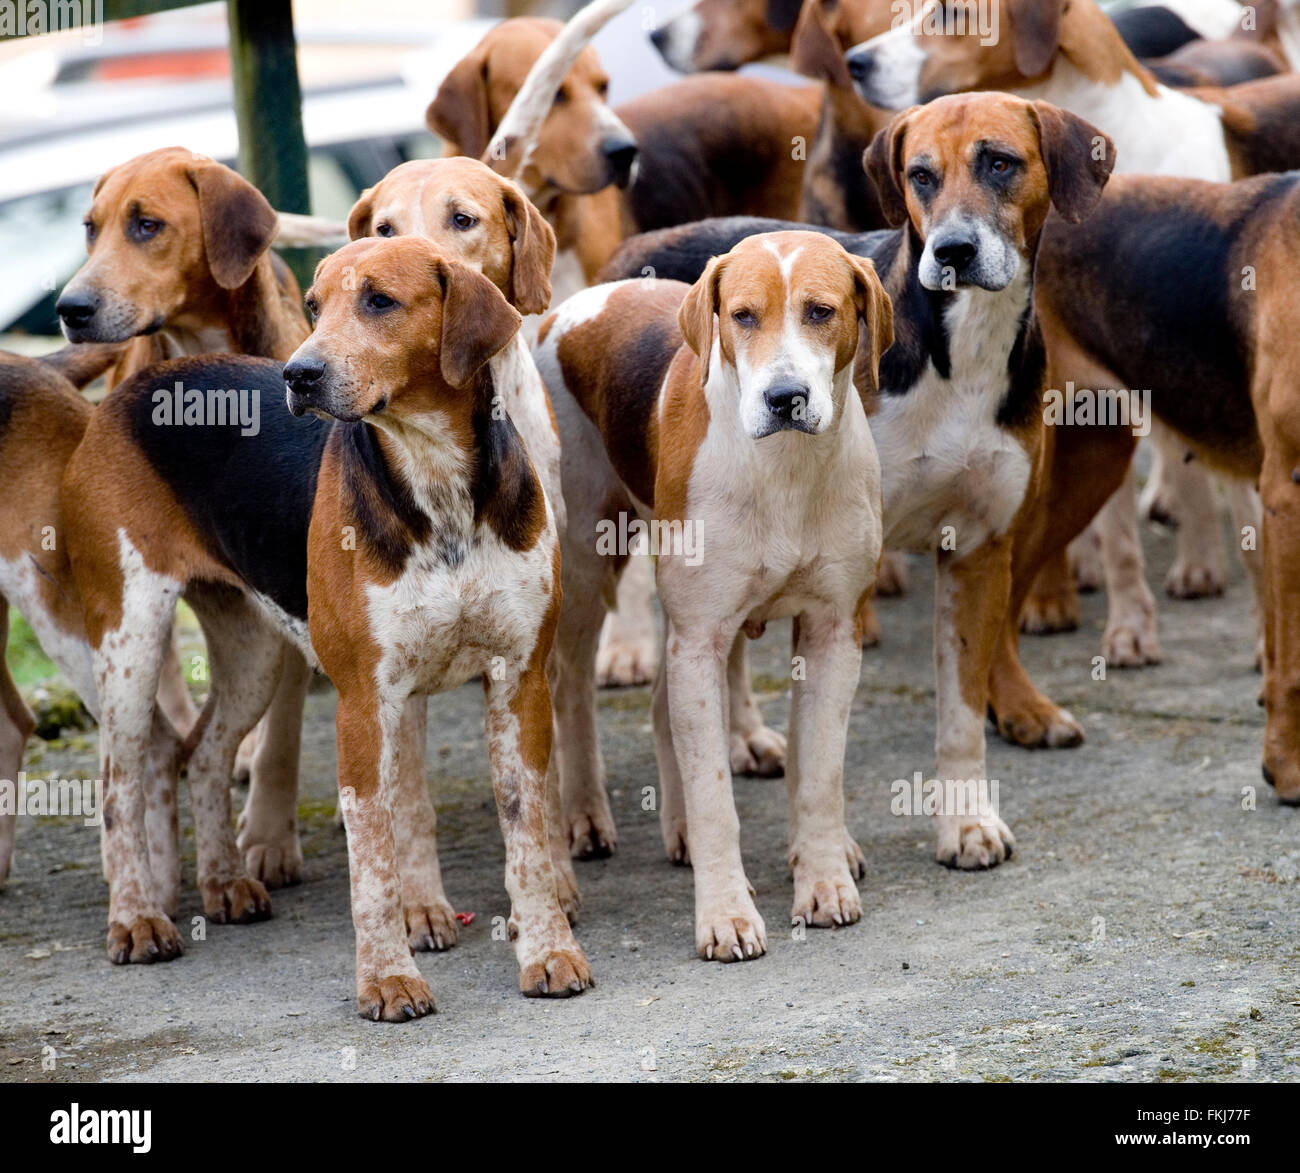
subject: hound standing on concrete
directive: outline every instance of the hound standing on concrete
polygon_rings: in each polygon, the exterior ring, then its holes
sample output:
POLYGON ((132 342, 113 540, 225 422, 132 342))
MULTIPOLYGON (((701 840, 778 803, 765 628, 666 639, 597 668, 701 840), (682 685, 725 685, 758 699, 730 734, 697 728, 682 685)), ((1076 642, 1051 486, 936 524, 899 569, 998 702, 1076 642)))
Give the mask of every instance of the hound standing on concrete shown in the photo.
POLYGON ((157 903, 144 846, 141 774, 164 640, 155 621, 184 593, 203 623, 213 664, 211 696, 188 759, 203 883, 239 861, 231 833, 228 780, 235 750, 275 690, 283 635, 319 664, 338 687, 339 783, 348 836, 360 1011, 369 1018, 399 1021, 431 1012, 434 999, 412 960, 403 912, 432 896, 418 839, 403 833, 412 795, 402 792, 403 712, 410 695, 441 691, 481 674, 487 698, 487 741, 507 857, 510 922, 525 994, 563 995, 584 990, 591 976, 560 906, 546 842, 544 781, 551 741, 551 707, 545 665, 560 603, 557 543, 550 505, 512 422, 495 414, 487 361, 513 338, 520 318, 489 280, 438 253, 427 240, 356 241, 322 263, 307 300, 318 327, 284 369, 290 411, 334 420, 295 422, 273 405, 286 390, 275 364, 235 357, 183 360, 148 369, 112 393, 95 415, 65 478, 71 561, 83 598, 102 708, 108 790, 105 818, 110 874, 109 949, 114 961, 176 956, 181 940, 157 903), (164 429, 154 424, 156 386, 263 389, 268 401, 256 436, 219 424, 164 429))
POLYGON ((544 324, 538 361, 549 385, 565 387, 595 423, 611 464, 642 515, 659 525, 657 583, 668 621, 654 696, 654 725, 661 784, 660 815, 669 854, 693 864, 696 896, 695 941, 700 957, 722 961, 750 959, 766 951, 766 934, 743 870, 729 759, 728 677, 739 646, 772 619, 796 616, 790 753, 785 770, 791 805, 790 861, 796 886, 792 916, 812 925, 842 925, 858 920, 862 909, 855 883, 864 859, 845 828, 842 771, 849 710, 858 680, 861 651, 856 612, 873 585, 881 551, 880 469, 863 401, 876 393, 879 356, 893 340, 891 307, 872 266, 822 236, 797 231, 753 238, 711 264, 693 288, 674 282, 626 282, 594 288, 572 299, 544 324), (644 377, 645 367, 667 371, 659 385, 644 377))

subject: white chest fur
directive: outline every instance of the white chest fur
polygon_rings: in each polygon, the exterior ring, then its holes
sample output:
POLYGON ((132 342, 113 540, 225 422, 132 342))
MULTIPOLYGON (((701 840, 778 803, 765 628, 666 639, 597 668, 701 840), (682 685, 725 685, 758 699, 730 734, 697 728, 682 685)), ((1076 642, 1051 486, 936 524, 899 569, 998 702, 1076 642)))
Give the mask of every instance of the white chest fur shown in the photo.
POLYGON ((881 462, 886 547, 930 551, 945 547, 966 552, 1007 529, 1021 504, 1031 471, 1028 456, 1016 439, 996 424, 997 411, 1008 389, 1008 361, 1029 295, 1029 280, 1023 270, 1007 289, 997 292, 972 289, 959 292, 946 312, 951 378, 943 378, 931 362, 917 383, 900 394, 886 392, 870 424, 881 462))

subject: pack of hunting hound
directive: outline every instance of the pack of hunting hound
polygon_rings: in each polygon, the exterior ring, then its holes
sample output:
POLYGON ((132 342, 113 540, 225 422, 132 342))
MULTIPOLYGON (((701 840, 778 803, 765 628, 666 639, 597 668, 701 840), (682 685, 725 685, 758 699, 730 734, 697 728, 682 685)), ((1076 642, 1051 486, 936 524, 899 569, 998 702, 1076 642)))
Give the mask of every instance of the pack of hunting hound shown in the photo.
MULTIPOLYGON (((69 346, 43 359, 0 357, 0 651, 11 606, 23 616, 100 726, 108 960, 120 965, 180 957, 178 779, 187 780, 204 915, 227 924, 269 917, 272 889, 298 880, 297 771, 304 698, 314 672, 336 688, 339 807, 346 828, 360 1013, 400 1023, 435 1008, 412 953, 455 945, 459 925, 442 884, 424 756, 428 696, 482 678, 488 764, 505 847, 510 932, 525 996, 575 996, 594 980, 577 938, 580 860, 616 851, 595 703, 599 686, 651 682, 660 829, 668 859, 694 869, 694 947, 703 962, 754 961, 768 946, 742 861, 733 776, 785 774, 794 921, 843 929, 860 918, 863 856, 845 820, 844 755, 863 649, 881 639, 873 595, 907 590, 903 551, 934 558, 935 860, 954 869, 992 869, 1012 855, 1016 838, 996 810, 957 801, 985 772, 985 737, 1087 757, 1082 725, 1036 686, 1019 659, 1020 635, 1074 627, 1079 589, 1106 588, 1105 663, 1159 673, 1155 601, 1144 571, 1139 518, 1176 518, 1178 551, 1165 588, 1176 597, 1221 593, 1228 571, 1220 503, 1240 532, 1258 630, 1240 632, 1241 655, 1257 657, 1267 715, 1261 770, 1282 804, 1300 804, 1300 174, 1300 22, 1282 0, 1245 9, 1231 31, 1206 37, 1166 7, 1106 15, 1093 0, 922 0, 904 20, 892 0, 704 0, 652 32, 656 47, 686 78, 613 109, 591 35, 628 0, 597 0, 566 25, 532 17, 502 21, 440 82, 426 114, 444 157, 402 164, 361 195, 345 225, 280 215, 235 171, 176 146, 123 161, 100 178, 85 220, 87 258, 56 304, 69 346), (787 618, 796 661, 787 734, 766 726, 751 690, 746 641, 787 618), (185 689, 169 620, 183 599, 200 619, 212 675, 201 711, 185 689), (337 242, 302 292, 275 246, 337 242), (256 430, 205 409, 251 388, 265 404, 256 430), (735 69, 775 53, 809 80, 794 85, 735 69), (653 558, 597 539, 635 523, 653 538, 653 558), (1133 453, 1148 432, 1152 474, 1138 497, 1133 453), (242 773, 251 790, 236 824, 230 783, 242 773), (94 408, 80 390, 103 374, 110 390, 94 408)), ((0 778, 16 778, 34 717, 0 666, 0 778)), ((13 867, 16 817, 0 815, 0 880, 13 867)))

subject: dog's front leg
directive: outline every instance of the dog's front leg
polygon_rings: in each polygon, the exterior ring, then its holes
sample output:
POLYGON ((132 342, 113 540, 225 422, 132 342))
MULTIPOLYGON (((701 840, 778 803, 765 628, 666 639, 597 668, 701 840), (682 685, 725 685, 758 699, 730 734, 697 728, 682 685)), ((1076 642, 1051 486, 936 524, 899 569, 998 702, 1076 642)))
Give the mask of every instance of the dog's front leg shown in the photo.
POLYGON ((413 962, 405 928, 390 803, 396 786, 404 696, 381 697, 366 689, 340 691, 337 720, 338 775, 350 865, 351 903, 356 940, 356 976, 358 1007, 362 1017, 399 1023, 434 1011, 433 994, 413 962))
POLYGON ((424 760, 427 725, 427 696, 410 696, 403 710, 400 733, 396 791, 393 811, 395 846, 401 883, 402 902, 408 942, 412 951, 443 951, 457 944, 458 929, 454 911, 444 892, 438 855, 436 815, 425 779, 424 760))
POLYGON ((758 957, 766 951, 765 927, 752 898, 741 860, 738 818, 734 802, 729 764, 726 703, 726 661, 736 630, 702 627, 686 632, 670 621, 666 642, 666 672, 667 702, 673 747, 682 782, 695 886, 695 940, 700 958, 727 962, 758 957))
POLYGON ((942 788, 942 808, 936 817, 938 836, 936 858, 949 867, 982 868, 995 866, 1011 855, 1015 839, 991 803, 997 793, 985 775, 985 723, 988 700, 988 673, 994 649, 1008 611, 1011 575, 1010 542, 1005 538, 994 538, 961 559, 944 552, 937 559, 935 643, 934 651, 937 703, 937 775, 942 788))
POLYGON ((789 859, 795 887, 792 921, 822 927, 844 926, 861 918, 861 900, 854 880, 865 872, 863 855, 846 828, 843 777, 848 720, 861 668, 861 644, 855 635, 852 611, 825 610, 803 614, 795 620, 795 653, 806 669, 793 684, 790 763, 787 772, 791 826, 789 859))
POLYGON ((562 997, 579 993, 592 984, 590 969, 559 900, 548 835, 546 778, 553 734, 551 694, 544 666, 531 662, 522 672, 497 681, 490 672, 483 676, 487 701, 486 732, 498 816, 506 849, 506 886, 512 903, 509 930, 520 968, 520 987, 524 995, 562 997))

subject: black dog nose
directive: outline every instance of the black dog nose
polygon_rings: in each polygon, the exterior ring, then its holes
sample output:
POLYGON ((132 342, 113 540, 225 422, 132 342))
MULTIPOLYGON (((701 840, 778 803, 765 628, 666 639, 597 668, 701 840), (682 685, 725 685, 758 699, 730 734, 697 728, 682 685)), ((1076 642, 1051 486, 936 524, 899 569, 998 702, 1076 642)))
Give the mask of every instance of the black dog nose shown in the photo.
POLYGON ((601 146, 601 150, 615 175, 625 180, 630 174, 632 166, 638 152, 638 147, 634 140, 624 137, 605 139, 601 146))
POLYGON ((868 78, 873 71, 875 63, 873 53, 868 50, 853 50, 846 54, 846 62, 849 73, 854 82, 861 84, 868 78))
POLYGON ((325 375, 326 364, 321 360, 309 357, 300 357, 292 360, 285 366, 283 374, 287 384, 295 390, 299 390, 312 387, 325 375))
POLYGON ((86 326, 94 316, 99 306, 99 298, 91 293, 65 293, 56 302, 56 311, 62 321, 69 327, 78 328, 86 326))
POLYGON ((650 39, 655 47, 662 52, 667 44, 668 38, 667 31, 661 27, 653 30, 650 34, 650 39))
POLYGON ((804 384, 790 382, 773 385, 764 392, 764 400, 770 412, 781 419, 792 419, 799 413, 806 412, 809 396, 808 388, 804 384))
POLYGON ((951 268, 957 272, 963 271, 973 260, 977 253, 977 247, 972 241, 958 240, 952 240, 935 245, 933 252, 936 259, 942 266, 951 268))

